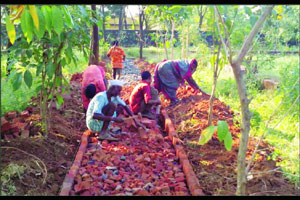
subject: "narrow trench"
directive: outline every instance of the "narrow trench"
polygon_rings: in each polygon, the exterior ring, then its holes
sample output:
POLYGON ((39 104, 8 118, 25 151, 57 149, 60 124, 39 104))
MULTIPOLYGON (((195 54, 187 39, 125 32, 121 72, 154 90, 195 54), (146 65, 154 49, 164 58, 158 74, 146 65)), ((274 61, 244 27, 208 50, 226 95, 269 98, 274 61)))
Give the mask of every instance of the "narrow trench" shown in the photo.
POLYGON ((149 131, 146 138, 141 137, 137 131, 132 131, 122 125, 122 132, 128 133, 119 136, 120 141, 96 141, 88 143, 76 176, 71 190, 69 195, 90 195, 94 196, 111 195, 123 195, 127 196, 136 195, 164 195, 168 196, 175 195, 190 195, 183 170, 171 141, 164 130, 164 120, 159 120, 156 127, 151 128, 151 124, 144 124, 149 126, 149 131))

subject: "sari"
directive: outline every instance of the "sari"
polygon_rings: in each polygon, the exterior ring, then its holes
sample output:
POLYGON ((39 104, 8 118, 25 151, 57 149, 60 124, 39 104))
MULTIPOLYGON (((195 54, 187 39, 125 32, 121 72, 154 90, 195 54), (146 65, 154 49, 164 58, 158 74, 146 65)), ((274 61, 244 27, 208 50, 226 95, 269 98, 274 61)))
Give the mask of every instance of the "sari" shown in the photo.
POLYGON ((171 100, 172 101, 176 100, 176 92, 180 84, 184 84, 184 81, 188 78, 192 78, 191 67, 192 64, 195 59, 191 59, 193 60, 165 60, 157 64, 155 69, 154 72, 154 86, 158 91, 163 93, 166 98, 171 100))

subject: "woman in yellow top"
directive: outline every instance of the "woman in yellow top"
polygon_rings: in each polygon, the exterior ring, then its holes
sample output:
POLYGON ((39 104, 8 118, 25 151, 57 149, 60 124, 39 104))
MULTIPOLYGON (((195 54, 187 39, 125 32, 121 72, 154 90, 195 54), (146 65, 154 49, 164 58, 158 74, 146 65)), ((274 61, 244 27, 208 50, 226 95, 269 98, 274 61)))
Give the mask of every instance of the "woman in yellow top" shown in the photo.
POLYGON ((120 80, 121 73, 123 66, 123 61, 125 61, 125 54, 122 48, 118 46, 118 41, 115 41, 111 44, 114 46, 112 46, 107 54, 108 57, 111 57, 111 63, 113 70, 113 78, 118 80, 119 78, 120 80))

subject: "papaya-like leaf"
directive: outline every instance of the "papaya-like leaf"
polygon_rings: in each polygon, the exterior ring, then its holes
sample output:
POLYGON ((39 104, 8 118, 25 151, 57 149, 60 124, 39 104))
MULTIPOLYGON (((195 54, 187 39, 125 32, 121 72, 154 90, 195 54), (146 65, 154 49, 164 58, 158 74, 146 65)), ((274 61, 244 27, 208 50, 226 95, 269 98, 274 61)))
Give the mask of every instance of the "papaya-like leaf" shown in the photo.
POLYGON ((18 73, 14 76, 13 87, 13 91, 15 91, 20 88, 20 87, 22 83, 22 73, 18 73))
POLYGON ((14 44, 16 37, 16 33, 14 24, 12 23, 9 16, 7 16, 6 19, 6 27, 9 39, 11 44, 14 44))
POLYGON ((39 18, 37 13, 36 6, 32 5, 29 5, 29 11, 33 20, 34 24, 34 26, 35 26, 38 31, 39 29, 39 18))
POLYGON ((31 72, 28 70, 26 70, 24 74, 24 80, 26 84, 28 87, 29 89, 32 85, 32 80, 33 80, 31 72))
POLYGON ((63 29, 63 16, 61 11, 57 6, 53 6, 52 9, 52 22, 54 30, 59 36, 62 31, 63 29))
POLYGON ((225 135, 224 141, 225 149, 229 151, 231 150, 232 146, 232 137, 230 132, 227 132, 226 137, 225 135))
POLYGON ((217 126, 217 133, 218 139, 220 142, 224 140, 225 136, 229 133, 230 134, 227 123, 226 121, 219 120, 217 126))
POLYGON ((199 138, 199 144, 202 145, 206 144, 212 137, 213 134, 217 127, 215 126, 210 126, 208 127, 202 131, 202 132, 199 138))

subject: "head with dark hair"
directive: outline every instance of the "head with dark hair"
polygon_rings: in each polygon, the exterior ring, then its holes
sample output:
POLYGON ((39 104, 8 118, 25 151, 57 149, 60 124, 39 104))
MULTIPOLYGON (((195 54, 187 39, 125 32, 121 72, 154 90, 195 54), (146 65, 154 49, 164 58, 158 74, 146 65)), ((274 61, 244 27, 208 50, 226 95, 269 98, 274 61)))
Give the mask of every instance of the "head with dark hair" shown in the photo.
POLYGON ((151 78, 151 73, 148 71, 143 71, 141 74, 142 80, 145 80, 151 78))
POLYGON ((96 94, 96 88, 94 84, 89 84, 85 89, 84 93, 85 91, 85 96, 90 99, 92 99, 96 94))
POLYGON ((112 46, 114 46, 114 45, 118 46, 118 42, 119 44, 118 40, 116 40, 112 42, 112 46))
POLYGON ((194 73, 196 71, 197 67, 198 64, 196 59, 192 59, 190 64, 191 66, 191 73, 194 73))

